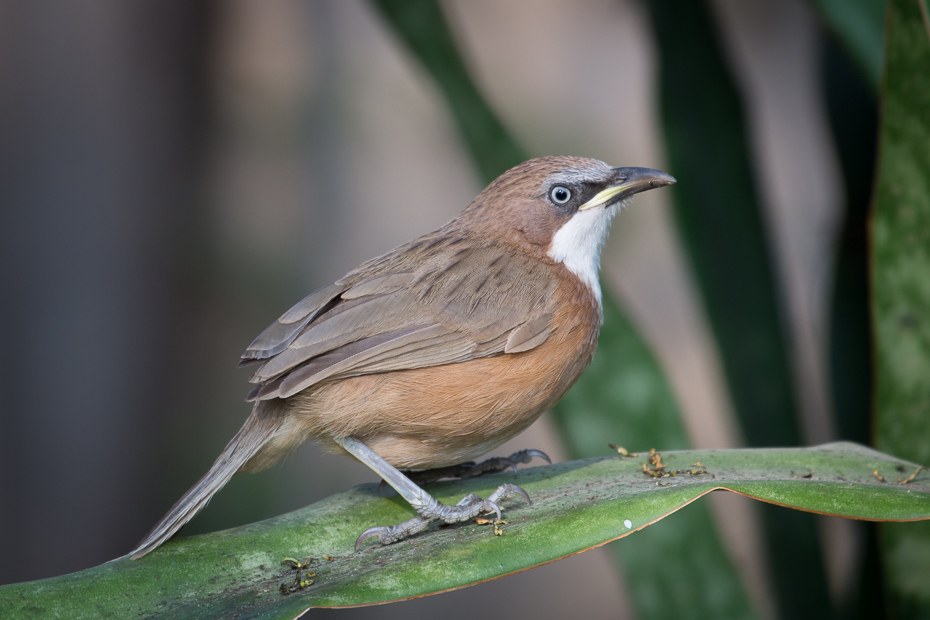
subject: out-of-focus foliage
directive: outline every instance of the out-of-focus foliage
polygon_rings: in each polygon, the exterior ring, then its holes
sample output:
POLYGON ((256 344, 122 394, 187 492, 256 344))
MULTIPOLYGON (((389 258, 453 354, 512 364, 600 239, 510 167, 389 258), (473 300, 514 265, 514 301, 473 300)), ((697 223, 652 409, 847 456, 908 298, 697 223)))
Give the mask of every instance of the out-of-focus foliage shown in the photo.
MULTIPOLYGON (((660 100, 671 174, 679 180, 672 188, 675 217, 720 351, 731 398, 749 446, 780 446, 801 444, 786 340, 782 332, 779 297, 752 167, 739 96, 725 63, 707 4, 690 0, 653 0, 648 2, 658 43, 660 100)), ((777 605, 783 618, 822 618, 831 612, 825 570, 813 517, 768 506, 761 511, 777 605)))
MULTIPOLYGON (((876 199, 872 219, 872 302, 876 356, 875 446, 894 454, 925 465, 930 463, 930 20, 925 0, 892 0, 889 15, 886 69, 883 84, 876 199)), ((930 618, 930 528, 926 522, 908 527, 883 527, 882 542, 890 603, 895 618, 930 618)))
MULTIPOLYGON (((871 444, 872 376, 871 329, 869 311, 867 222, 872 193, 877 131, 877 94, 838 41, 838 36, 824 36, 821 48, 821 75, 828 118, 842 172, 845 201, 845 213, 839 235, 829 312, 829 344, 830 384, 835 422, 840 439, 871 444)), ((861 569, 848 588, 847 600, 839 602, 848 619, 882 617, 884 604, 876 524, 868 524, 858 529, 862 549, 861 569)))
POLYGON ((489 182, 505 171, 526 159, 522 150, 508 134, 469 76, 438 3, 434 0, 372 0, 372 4, 377 8, 428 71, 442 91, 457 123, 462 139, 471 153, 473 162, 484 182, 489 182))
POLYGON ((874 91, 878 91, 882 68, 883 54, 883 29, 886 0, 810 0, 817 8, 828 26, 841 40, 849 55, 857 65, 874 91))

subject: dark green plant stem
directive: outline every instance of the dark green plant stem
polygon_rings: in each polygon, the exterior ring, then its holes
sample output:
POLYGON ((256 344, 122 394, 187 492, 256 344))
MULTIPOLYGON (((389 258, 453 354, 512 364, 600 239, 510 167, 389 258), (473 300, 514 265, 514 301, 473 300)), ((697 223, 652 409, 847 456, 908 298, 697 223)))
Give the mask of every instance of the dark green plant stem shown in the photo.
MULTIPOLYGON (((652 0, 648 4, 658 42, 660 96, 671 172, 679 181, 673 189, 675 215, 721 355, 732 400, 746 438, 751 446, 796 445, 801 443, 785 338, 779 312, 781 306, 753 174, 739 97, 722 55, 707 4, 690 0, 652 0)), ((761 511, 780 618, 824 619, 832 613, 814 518, 769 507, 761 511)))
POLYGON ((825 24, 837 38, 844 49, 847 57, 855 64, 858 72, 873 93, 878 92, 883 62, 883 29, 886 0, 811 0, 825 24))
MULTIPOLYGON (((872 263, 872 304, 876 366, 875 403, 875 446, 924 465, 930 465, 930 17, 926 0, 890 0, 886 33, 886 64, 882 90, 878 173, 871 225, 872 263)), ((897 619, 930 618, 930 525, 921 523, 912 528, 881 527, 881 541, 891 615, 897 619)))
MULTIPOLYGON (((842 171, 845 200, 844 219, 837 242, 838 247, 830 308, 830 383, 833 408, 839 434, 842 439, 871 444, 872 363, 869 313, 867 224, 874 172, 877 128, 877 101, 875 93, 833 35, 824 33, 821 40, 821 73, 828 117, 842 171)), ((849 598, 843 602, 842 616, 851 620, 882 617, 885 608, 876 524, 869 523, 856 527, 862 549, 857 580, 849 588, 849 598)))
POLYGON ((824 38, 822 50, 822 73, 828 116, 842 170, 846 212, 838 240, 838 248, 830 311, 830 338, 831 390, 839 434, 844 439, 867 444, 871 443, 870 420, 872 393, 871 337, 869 324, 867 227, 874 172, 877 129, 877 100, 832 38, 824 38))

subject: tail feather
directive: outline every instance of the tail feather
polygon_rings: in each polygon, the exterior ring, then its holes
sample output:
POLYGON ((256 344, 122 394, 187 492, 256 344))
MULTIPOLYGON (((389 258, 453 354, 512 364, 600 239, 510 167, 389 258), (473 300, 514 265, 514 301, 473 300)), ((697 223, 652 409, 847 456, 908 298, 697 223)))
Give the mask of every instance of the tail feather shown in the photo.
POLYGON ((137 559, 147 554, 169 539, 207 505, 212 496, 224 486, 234 474, 242 468, 269 440, 280 425, 281 419, 273 402, 264 401, 257 403, 246 423, 229 443, 211 468, 169 511, 157 524, 130 555, 131 559, 137 559))

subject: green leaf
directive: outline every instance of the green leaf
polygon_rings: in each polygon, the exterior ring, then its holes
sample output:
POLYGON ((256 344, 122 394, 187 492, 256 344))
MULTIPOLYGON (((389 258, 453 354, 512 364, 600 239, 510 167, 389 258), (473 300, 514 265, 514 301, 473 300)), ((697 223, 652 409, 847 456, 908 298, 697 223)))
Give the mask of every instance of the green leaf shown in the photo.
MULTIPOLYGON (((872 220, 872 302, 876 356, 875 442, 878 447, 921 463, 930 462, 930 113, 930 21, 926 3, 921 0, 893 0, 889 11, 887 61, 883 86, 877 190, 872 220)), ((886 583, 897 618, 930 618, 930 528, 923 524, 914 528, 884 527, 882 534, 886 583)))
MULTIPOLYGON (((642 472, 648 456, 599 458, 527 469, 517 473, 433 485, 429 488, 443 502, 454 502, 468 492, 486 494, 503 481, 518 483, 535 499, 532 507, 518 501, 505 507, 505 523, 498 537, 492 525, 463 524, 437 528, 391 546, 371 546, 353 554, 354 537, 369 526, 396 522, 411 517, 412 511, 399 497, 378 498, 376 484, 362 485, 301 510, 266 521, 226 531, 170 541, 141 560, 120 559, 89 570, 52 579, 0 587, 0 616, 5 618, 36 617, 100 618, 159 615, 165 618, 235 617, 291 618, 310 607, 366 605, 415 597, 470 585, 546 563, 637 532, 714 489, 726 489, 770 502, 816 512, 862 519, 911 520, 930 518, 930 473, 923 472, 906 485, 894 482, 898 466, 909 472, 917 466, 853 444, 832 444, 816 448, 670 452, 660 454, 666 472, 681 471, 674 477, 655 478, 642 472), (286 596, 279 587, 293 585, 298 578, 312 582, 286 596), (286 556, 309 564, 299 571, 281 562, 286 556), (888 482, 880 482, 872 472, 877 471, 888 482)), ((703 580, 701 573, 678 573, 678 581, 703 580)), ((705 532, 688 532, 697 538, 709 535, 705 532)))
MULTIPOLYGON (((787 349, 779 312, 779 298, 755 183, 739 97, 725 64, 706 3, 689 0, 652 0, 648 4, 658 42, 660 99, 671 172, 679 181, 672 189, 675 220, 691 263, 720 352, 734 408, 748 443, 754 446, 801 444, 787 349)), ((784 515, 766 508, 761 513, 780 617, 820 619, 833 613, 814 518, 799 514, 784 515)))
POLYGON ((812 0, 827 25, 842 43, 847 52, 854 60, 874 92, 878 92, 883 60, 883 29, 886 0, 812 0))
MULTIPOLYGON (((632 452, 658 446, 679 449, 690 447, 671 389, 651 353, 613 301, 608 296, 604 301, 605 322, 601 330, 598 347, 590 365, 572 389, 552 410, 572 458, 594 457, 610 451, 604 438, 611 438, 632 452)), ((610 546, 611 552, 621 561, 639 618, 754 618, 753 610, 737 573, 717 536, 709 507, 700 503, 671 522, 645 531, 638 537, 610 546)))

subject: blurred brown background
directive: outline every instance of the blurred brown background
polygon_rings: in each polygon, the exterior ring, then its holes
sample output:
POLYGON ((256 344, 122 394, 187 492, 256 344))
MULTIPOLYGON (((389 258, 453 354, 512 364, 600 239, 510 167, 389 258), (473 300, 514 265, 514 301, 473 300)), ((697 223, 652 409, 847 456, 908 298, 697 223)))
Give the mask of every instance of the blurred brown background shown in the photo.
MULTIPOLYGON (((211 463, 248 414, 246 371, 235 370, 239 354, 257 333, 306 293, 337 278, 362 261, 441 225, 465 207, 481 188, 437 89, 366 4, 358 0, 94 1, 75 3, 0 1, 0 389, 0 583, 37 579, 86 568, 126 553, 211 463)), ((643 8, 633 0, 450 1, 442 2, 475 78, 510 130, 533 155, 574 154, 602 159, 614 165, 664 167, 653 83, 654 45, 643 8)), ((790 324, 808 444, 834 437, 825 382, 824 317, 842 195, 817 75, 823 33, 802 0, 713 1, 719 31, 742 92, 790 324)), ((603 263, 606 278, 659 356, 672 381, 696 448, 739 446, 714 348, 660 192, 645 194, 616 223, 603 263)), ((505 617, 605 614, 631 618, 614 563, 597 551, 466 590, 392 606, 341 613, 383 617, 435 611, 452 620, 492 610, 505 617)), ((303 506, 375 476, 360 465, 304 445, 286 464, 261 474, 237 477, 184 532, 195 533, 252 522, 303 506)), ((714 500, 729 546, 760 609, 768 608, 751 504, 733 496, 714 500)), ((847 523, 824 519, 832 587, 841 592, 858 555, 847 523)), ((532 446, 563 456, 545 415, 531 430, 500 451, 532 446)))

